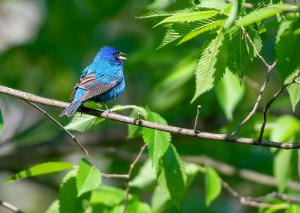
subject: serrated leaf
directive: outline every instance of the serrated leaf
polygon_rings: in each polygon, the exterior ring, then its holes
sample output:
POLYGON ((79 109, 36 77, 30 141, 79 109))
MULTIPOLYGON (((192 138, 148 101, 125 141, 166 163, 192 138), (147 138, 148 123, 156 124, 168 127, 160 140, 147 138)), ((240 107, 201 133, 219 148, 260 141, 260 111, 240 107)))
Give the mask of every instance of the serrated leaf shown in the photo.
POLYGON ((157 170, 157 179, 158 183, 162 189, 168 193, 170 201, 175 205, 179 207, 181 201, 185 193, 187 188, 186 181, 186 175, 185 171, 183 167, 183 164, 175 148, 171 143, 167 151, 164 155, 160 160, 160 167, 156 168, 157 170))
POLYGON ((293 150, 279 150, 275 157, 274 162, 274 175, 277 181, 278 187, 279 192, 283 192, 287 184, 290 179, 291 167, 291 161, 293 150))
POLYGON ((77 198, 77 192, 76 181, 77 169, 70 171, 64 178, 60 186, 59 193, 58 192, 59 208, 59 212, 62 213, 67 213, 74 212, 76 208, 75 209, 77 198))
POLYGON ((212 11, 201 11, 185 12, 181 12, 175 13, 172 15, 162 20, 162 21, 155 25, 155 27, 162 24, 168 23, 189 22, 193 22, 198 21, 203 19, 207 19, 212 17, 218 14, 219 12, 215 10, 210 10, 212 11))
POLYGON ((222 0, 199 0, 199 3, 197 5, 198 7, 209 8, 214 9, 223 10, 227 8, 229 7, 227 6, 231 6, 228 3, 228 1, 222 0))
POLYGON ((76 178, 77 187, 78 197, 87 192, 95 189, 99 187, 101 183, 101 176, 100 172, 97 168, 93 168, 90 164, 89 162, 84 159, 83 158, 80 162, 76 178))
POLYGON ((143 15, 138 17, 138 18, 143 19, 150 18, 161 17, 168 16, 172 15, 172 12, 164 11, 166 10, 156 9, 150 9, 143 15))
POLYGON ((43 175, 53 173, 71 169, 74 167, 72 164, 65 162, 47 162, 45 163, 39 164, 22 171, 11 177, 7 179, 6 178, 6 182, 11 182, 35 176, 43 175))
MULTIPOLYGON (((295 112, 296 107, 299 102, 300 98, 300 84, 298 83, 292 83, 287 89, 289 94, 292 107, 292 108, 295 112)), ((287 78, 285 81, 285 84, 291 82, 298 73, 300 70, 296 70, 295 72, 288 77, 287 78)), ((299 81, 300 79, 300 78, 295 79, 299 81)))
POLYGON ((215 89, 216 89, 217 98, 228 120, 232 120, 232 116, 235 108, 240 101, 244 94, 244 87, 240 82, 237 76, 236 76, 231 72, 227 70, 224 75, 222 80, 217 84, 215 89))
POLYGON ((122 190, 109 186, 103 186, 103 185, 99 188, 97 189, 92 191, 90 202, 93 205, 97 205, 101 204, 105 206, 109 206, 112 207, 118 205, 124 201, 125 192, 122 190))
POLYGON ((220 50, 221 45, 222 46, 224 38, 224 34, 220 31, 216 37, 203 48, 195 73, 196 77, 196 89, 195 94, 192 100, 193 103, 198 97, 212 88, 214 84, 216 74, 217 75, 219 75, 225 71, 226 63, 227 60, 222 57, 226 57, 226 53, 222 53, 220 50), (217 64, 217 61, 219 61, 219 64, 217 64))
MULTIPOLYGON (((157 162, 164 154, 165 154, 169 147, 171 139, 171 137, 170 133, 152 129, 148 128, 143 128, 143 137, 144 141, 148 146, 149 154, 152 161, 155 166, 157 162)), ((161 124, 167 124, 167 123, 164 118, 163 118, 158 114, 147 109, 148 115, 147 119, 149 120, 149 121, 161 124)))
POLYGON ((284 115, 275 120, 273 124, 272 125, 272 129, 271 133, 270 138, 272 141, 284 142, 288 140, 290 138, 296 135, 300 126, 300 123, 298 119, 290 115, 284 115))
POLYGON ((88 115, 86 114, 76 113, 72 118, 71 122, 64 127, 68 130, 72 130, 76 131, 83 132, 87 131, 93 128, 100 123, 104 121, 104 120, 105 119, 94 116, 88 115))
POLYGON ((198 29, 193 30, 187 34, 183 36, 183 38, 177 43, 180 44, 181 44, 201 34, 210 30, 214 29, 219 26, 223 24, 225 20, 226 19, 223 19, 219 20, 213 20, 210 22, 208 22, 197 28, 198 29))
POLYGON ((300 52, 300 35, 295 34, 294 32, 299 26, 300 28, 300 19, 298 18, 295 18, 291 19, 287 19, 282 21, 279 27, 276 39, 276 57, 277 63, 276 65, 277 67, 282 80, 286 80, 286 78, 298 68, 300 67, 300 62, 299 58, 300 52))
POLYGON ((221 180, 217 172, 213 169, 209 167, 207 167, 205 173, 205 181, 206 199, 206 206, 208 206, 217 198, 221 191, 221 180))
POLYGON ((149 160, 147 160, 143 165, 135 178, 129 182, 130 187, 135 187, 141 189, 143 189, 151 185, 155 182, 156 178, 156 176, 155 171, 152 166, 152 162, 149 160))
POLYGON ((161 43, 157 49, 159 49, 175 41, 183 36, 188 33, 197 28, 203 24, 203 22, 192 22, 194 23, 186 24, 177 24, 179 23, 172 24, 168 27, 163 39, 161 43))
POLYGON ((241 18, 237 23, 240 26, 244 26, 244 27, 263 20, 274 16, 283 12, 287 10, 291 11, 292 10, 296 10, 298 9, 297 6, 286 4, 271 4, 267 6, 253 11, 242 17, 241 18))

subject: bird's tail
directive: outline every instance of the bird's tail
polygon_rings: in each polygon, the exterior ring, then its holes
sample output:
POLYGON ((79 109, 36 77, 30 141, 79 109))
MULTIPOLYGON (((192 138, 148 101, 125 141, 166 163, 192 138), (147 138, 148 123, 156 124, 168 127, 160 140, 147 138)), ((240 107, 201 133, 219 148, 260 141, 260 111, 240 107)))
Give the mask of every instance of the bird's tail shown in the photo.
POLYGON ((82 102, 79 100, 75 100, 67 107, 66 107, 60 115, 60 117, 64 116, 65 115, 68 117, 70 117, 74 115, 81 105, 82 102))

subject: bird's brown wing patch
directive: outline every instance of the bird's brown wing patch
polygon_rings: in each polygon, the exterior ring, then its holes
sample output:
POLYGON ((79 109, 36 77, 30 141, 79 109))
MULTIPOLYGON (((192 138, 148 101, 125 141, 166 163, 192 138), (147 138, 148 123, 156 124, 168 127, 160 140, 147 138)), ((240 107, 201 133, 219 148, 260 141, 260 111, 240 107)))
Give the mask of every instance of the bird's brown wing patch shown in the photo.
POLYGON ((106 92, 113 88, 117 85, 118 85, 119 81, 120 80, 116 79, 110 83, 98 82, 100 81, 95 80, 91 81, 83 87, 87 90, 87 91, 85 95, 81 98, 81 101, 85 101, 93 97, 97 96, 106 92))
POLYGON ((72 93, 70 99, 73 99, 77 88, 84 88, 85 90, 86 85, 87 85, 95 80, 95 73, 91 73, 81 78, 79 82, 75 85, 72 93))

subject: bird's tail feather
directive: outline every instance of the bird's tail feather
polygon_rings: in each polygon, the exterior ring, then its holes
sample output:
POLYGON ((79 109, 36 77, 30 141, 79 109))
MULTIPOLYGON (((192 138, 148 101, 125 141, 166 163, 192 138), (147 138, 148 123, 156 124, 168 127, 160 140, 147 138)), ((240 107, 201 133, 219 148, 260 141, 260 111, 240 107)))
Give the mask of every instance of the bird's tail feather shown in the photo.
POLYGON ((65 114, 68 117, 70 117, 74 115, 81 105, 81 101, 77 100, 76 100, 72 102, 68 107, 64 109, 62 113, 61 112, 60 117, 64 116, 65 114))

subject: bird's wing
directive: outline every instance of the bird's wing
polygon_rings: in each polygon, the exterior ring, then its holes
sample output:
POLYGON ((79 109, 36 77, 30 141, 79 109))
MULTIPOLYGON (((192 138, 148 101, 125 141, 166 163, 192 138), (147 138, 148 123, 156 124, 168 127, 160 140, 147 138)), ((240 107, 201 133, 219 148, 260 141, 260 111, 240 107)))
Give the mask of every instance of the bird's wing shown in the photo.
POLYGON ((85 85, 86 85, 90 82, 94 81, 95 79, 95 73, 92 73, 84 75, 80 78, 79 82, 75 83, 77 84, 75 85, 72 93, 70 99, 73 99, 75 95, 77 88, 84 88, 85 90, 85 85))
POLYGON ((102 94, 108 91, 118 85, 120 81, 119 80, 118 78, 114 78, 110 83, 98 81, 97 80, 93 80, 88 82, 83 86, 79 86, 87 90, 86 91, 85 95, 81 98, 81 101, 85 101, 91 98, 102 94))

